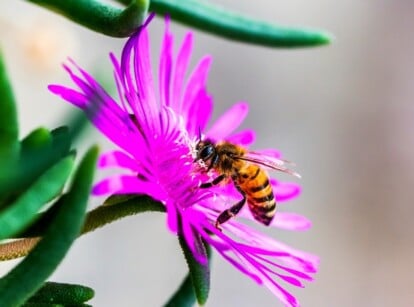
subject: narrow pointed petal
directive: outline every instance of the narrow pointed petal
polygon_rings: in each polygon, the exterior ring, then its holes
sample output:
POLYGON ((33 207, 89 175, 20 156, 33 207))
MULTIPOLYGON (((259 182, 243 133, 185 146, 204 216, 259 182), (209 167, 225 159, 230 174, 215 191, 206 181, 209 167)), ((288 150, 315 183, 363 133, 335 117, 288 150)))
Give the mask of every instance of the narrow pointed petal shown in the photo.
POLYGON ((142 166, 139 165, 143 163, 137 164, 137 160, 126 154, 122 151, 116 150, 112 151, 110 151, 105 153, 101 155, 98 162, 98 166, 102 168, 111 167, 117 167, 129 169, 138 173, 139 171, 141 174, 142 166))
POLYGON ((287 201, 296 197, 301 193, 301 186, 295 183, 284 182, 280 182, 272 178, 271 177, 270 182, 271 184, 276 197, 277 202, 283 202, 287 201))
POLYGON ((92 193, 95 195, 128 194, 138 194, 149 195, 156 200, 161 201, 166 198, 165 192, 164 194, 162 190, 160 190, 157 184, 150 182, 143 181, 135 176, 123 175, 109 177, 101 181, 93 187, 92 193))
POLYGON ((190 108, 189 113, 187 124, 186 128, 190 136, 196 136, 199 131, 204 131, 205 128, 211 116, 213 108, 213 102, 212 98, 205 89, 201 89, 198 93, 194 100, 194 102, 190 108))
POLYGON ((189 118, 189 111, 197 96, 200 90, 206 89, 206 83, 209 70, 211 65, 212 59, 210 56, 206 56, 202 58, 196 67, 191 74, 186 86, 182 102, 182 108, 179 113, 185 118, 189 118))
POLYGON ((228 110, 217 120, 213 126, 207 133, 207 138, 210 138, 214 140, 221 140, 226 139, 226 137, 230 135, 233 131, 237 129, 244 120, 248 113, 248 103, 240 102, 232 106, 232 107, 228 110))
POLYGON ((284 229, 288 230, 299 231, 305 231, 311 228, 312 224, 310 220, 305 217, 298 214, 293 213, 279 212, 280 213, 276 213, 276 216, 272 222, 271 225, 275 227, 284 229))
POLYGON ((59 96, 63 99, 78 107, 79 108, 83 109, 86 107, 87 101, 88 101, 86 96, 79 92, 64 86, 56 85, 49 85, 48 88, 51 92, 59 96))
POLYGON ((170 86, 172 70, 173 48, 173 37, 169 29, 169 19, 167 16, 165 24, 165 31, 163 41, 163 45, 161 51, 159 67, 159 97, 161 105, 170 106, 170 86))
POLYGON ((255 140, 256 138, 256 133, 253 131, 255 130, 247 129, 249 130, 244 130, 235 134, 233 134, 230 136, 226 138, 226 140, 232 143, 240 145, 246 147, 250 146, 255 140))
POLYGON ((182 90, 184 82, 185 74, 187 70, 190 59, 193 46, 193 34, 190 32, 186 34, 176 59, 172 87, 172 95, 171 99, 172 99, 171 107, 175 110, 179 112, 181 110, 182 98, 182 90))
POLYGON ((174 203, 170 201, 167 201, 166 203, 167 215, 167 229, 169 229, 172 233, 177 234, 178 228, 178 220, 177 209, 174 203))

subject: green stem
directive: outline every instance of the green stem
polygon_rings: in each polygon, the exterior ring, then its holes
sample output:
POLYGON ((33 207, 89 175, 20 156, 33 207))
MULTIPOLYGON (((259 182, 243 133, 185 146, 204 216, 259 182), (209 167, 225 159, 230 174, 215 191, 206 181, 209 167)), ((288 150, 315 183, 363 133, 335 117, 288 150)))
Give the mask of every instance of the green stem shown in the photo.
POLYGON ((151 211, 156 212, 165 212, 165 206, 147 196, 138 196, 126 200, 126 201, 112 205, 104 205, 97 208, 89 212, 86 218, 86 221, 81 233, 84 234, 95 230, 108 224, 125 217, 134 215, 140 213, 151 211))
POLYGON ((178 307, 176 306, 185 307, 191 307, 195 305, 196 299, 194 293, 194 289, 190 274, 191 273, 188 273, 177 290, 164 306, 165 307, 178 307))
POLYGON ((147 13, 149 4, 149 0, 135 0, 129 1, 129 5, 124 9, 119 8, 108 5, 95 0, 25 0, 57 12, 73 21, 93 30, 109 36, 120 37, 125 37, 131 35, 142 23, 147 13))
MULTIPOLYGON (((117 202, 109 205, 103 205, 91 211, 87 214, 85 222, 81 232, 81 235, 91 232, 101 227, 125 217, 148 211, 165 212, 165 208, 163 204, 157 202, 146 196, 137 196, 133 197, 127 198, 121 202, 117 202)), ((45 225, 49 225, 50 214, 45 216, 47 217, 38 219, 38 222, 20 236, 26 236, 31 238, 27 238, 1 244, 0 245, 0 261, 5 261, 26 256, 36 245, 39 241, 45 230, 45 225)))

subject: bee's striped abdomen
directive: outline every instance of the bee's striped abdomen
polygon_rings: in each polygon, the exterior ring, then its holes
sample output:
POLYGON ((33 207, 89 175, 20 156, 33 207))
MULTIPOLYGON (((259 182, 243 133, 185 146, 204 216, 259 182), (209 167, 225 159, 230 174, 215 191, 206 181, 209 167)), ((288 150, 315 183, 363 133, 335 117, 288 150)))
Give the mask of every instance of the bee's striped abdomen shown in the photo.
POLYGON ((238 183, 241 189, 246 193, 248 206, 255 219, 260 222, 266 225, 269 225, 275 215, 276 209, 276 203, 271 185, 267 173, 257 165, 250 164, 245 168, 241 174, 241 178, 238 183))

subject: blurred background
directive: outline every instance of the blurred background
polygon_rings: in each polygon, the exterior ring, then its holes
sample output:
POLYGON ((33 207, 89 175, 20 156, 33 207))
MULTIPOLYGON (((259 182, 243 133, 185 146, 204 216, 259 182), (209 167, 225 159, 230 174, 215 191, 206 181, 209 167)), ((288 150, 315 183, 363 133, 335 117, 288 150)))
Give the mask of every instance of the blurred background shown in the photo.
MULTIPOLYGON (((297 212, 313 220, 313 228, 305 233, 291 233, 279 230, 265 230, 272 236, 297 248, 318 254, 321 258, 321 265, 315 281, 303 289, 290 288, 304 306, 411 306, 414 299, 414 242, 412 218, 414 214, 414 32, 414 1, 359 1, 297 0, 285 1, 263 0, 252 2, 248 0, 215 0, 214 2, 253 16, 285 25, 306 26, 329 30, 336 38, 332 45, 319 48, 290 50, 272 49, 233 42, 197 31, 193 64, 205 53, 213 54, 214 60, 209 80, 209 89, 216 101, 215 117, 239 100, 247 101, 253 106, 243 128, 251 127, 257 130, 258 136, 255 148, 277 147, 287 159, 295 161, 302 176, 303 193, 297 200, 280 205, 281 210, 297 212)), ((0 3, 0 42, 17 98, 22 137, 37 126, 58 127, 73 108, 48 92, 46 86, 50 83, 70 83, 60 64, 69 56, 102 80, 111 82, 112 70, 108 58, 109 50, 118 54, 125 40, 109 38, 82 28, 54 13, 22 1, 0 3)), ((91 303, 95 306, 161 306, 176 288, 188 271, 176 239, 166 229, 164 215, 153 213, 128 218, 78 239, 51 280, 89 285, 97 291, 91 303)), ((212 286, 207 306, 280 306, 276 298, 264 288, 259 287, 216 255, 213 259, 212 286)), ((165 23, 158 17, 151 25, 154 59, 158 56, 160 39, 165 23)), ((94 142, 104 149, 113 148, 91 128, 82 140, 81 151, 94 142)), ((173 22, 173 32, 181 39, 188 28, 173 22)), ((16 261, 0 264, 0 272, 6 272, 16 261)), ((100 203, 101 199, 92 199, 90 208, 100 203)))

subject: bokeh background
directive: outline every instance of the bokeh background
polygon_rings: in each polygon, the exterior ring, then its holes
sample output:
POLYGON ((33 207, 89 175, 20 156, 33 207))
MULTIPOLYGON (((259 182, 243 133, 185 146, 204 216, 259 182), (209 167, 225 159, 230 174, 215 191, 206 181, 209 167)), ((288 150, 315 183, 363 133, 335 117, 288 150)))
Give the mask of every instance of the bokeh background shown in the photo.
MULTIPOLYGON (((285 157, 296 162, 302 177, 303 193, 299 199, 280 206, 281 210, 292 211, 307 215, 313 222, 313 228, 307 233, 290 233, 278 230, 266 230, 271 235, 293 246, 320 255, 321 265, 315 281, 303 289, 291 289, 299 298, 303 306, 412 306, 414 299, 414 240, 413 231, 414 203, 414 32, 414 2, 377 0, 359 1, 298 0, 284 1, 265 0, 253 1, 216 0, 214 2, 253 16, 286 25, 309 26, 325 29, 335 34, 336 39, 331 46, 311 49, 281 50, 242 44, 197 32, 193 63, 205 53, 213 54, 214 61, 209 79, 209 88, 216 101, 215 117, 235 102, 242 100, 250 102, 252 107, 243 128, 252 127, 259 133, 255 148, 274 146, 283 151, 285 157)), ((69 56, 104 80, 110 82, 112 73, 107 54, 112 50, 118 54, 125 40, 109 38, 82 28, 51 12, 22 1, 0 2, 0 41, 17 97, 22 136, 38 126, 56 127, 74 109, 49 93, 45 87, 50 83, 70 83, 60 64, 69 56)), ((78 239, 51 280, 89 285, 96 290, 96 297, 90 302, 95 306, 161 306, 181 281, 187 270, 175 237, 166 230, 164 215, 153 213, 128 218, 78 239)), ((241 274, 219 257, 213 257, 212 286, 207 306, 278 306, 279 302, 271 293, 241 274)), ((154 59, 157 55, 164 22, 158 17, 151 25, 154 59)), ((94 142, 105 148, 112 146, 91 129, 82 140, 81 151, 94 142)), ((181 39, 187 28, 173 22, 173 30, 181 39)), ((0 264, 0 272, 6 272, 16 261, 0 264)), ((93 199, 90 207, 99 203, 101 199, 93 199)))

